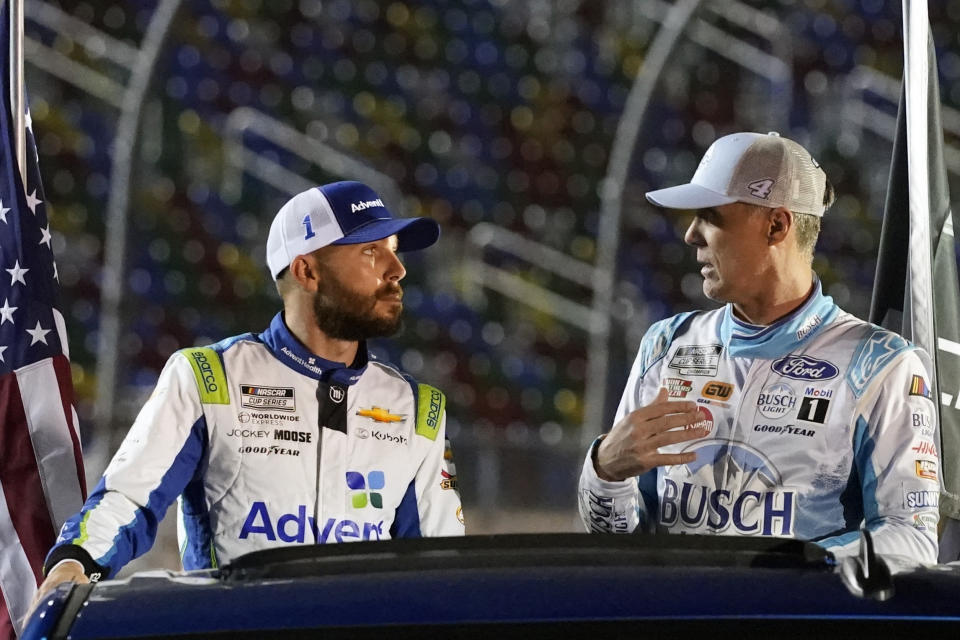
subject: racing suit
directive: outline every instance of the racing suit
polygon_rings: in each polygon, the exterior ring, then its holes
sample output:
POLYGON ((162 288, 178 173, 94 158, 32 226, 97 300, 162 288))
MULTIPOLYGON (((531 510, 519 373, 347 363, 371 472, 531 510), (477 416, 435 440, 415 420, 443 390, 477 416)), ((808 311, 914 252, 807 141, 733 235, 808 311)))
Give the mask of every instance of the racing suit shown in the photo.
POLYGON ((840 556, 856 553, 861 523, 872 533, 877 552, 916 562, 936 563, 939 488, 935 406, 930 393, 929 356, 899 336, 851 316, 823 295, 819 281, 803 306, 771 326, 752 326, 735 318, 731 305, 713 311, 684 313, 654 324, 644 336, 616 415, 616 421, 653 401, 663 386, 672 400, 695 400, 706 419, 698 425, 711 429, 705 438, 659 448, 662 453, 697 452, 695 462, 656 468, 636 478, 611 483, 598 478, 593 464, 599 438, 588 451, 579 484, 579 511, 589 531, 627 533, 634 531, 786 537, 815 541, 840 556))
POLYGON ((67 521, 45 563, 47 570, 63 559, 79 559, 89 577, 106 578, 151 547, 159 521, 175 498, 179 501, 178 532, 184 569, 217 567, 251 551, 291 544, 326 543, 406 537, 463 535, 464 527, 455 471, 445 437, 445 397, 438 389, 417 382, 388 365, 370 359, 363 343, 351 367, 314 356, 292 335, 279 313, 264 333, 239 335, 206 348, 185 349, 170 357, 153 392, 81 512, 67 521))

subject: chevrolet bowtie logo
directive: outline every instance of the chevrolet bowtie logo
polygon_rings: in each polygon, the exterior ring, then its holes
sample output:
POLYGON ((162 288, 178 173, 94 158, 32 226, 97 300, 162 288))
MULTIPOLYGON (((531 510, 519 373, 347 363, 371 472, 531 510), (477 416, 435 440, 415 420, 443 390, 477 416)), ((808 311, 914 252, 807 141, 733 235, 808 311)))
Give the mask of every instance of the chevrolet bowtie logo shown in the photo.
POLYGON ((378 422, 390 423, 402 421, 404 416, 390 413, 389 409, 385 409, 375 406, 369 409, 361 409, 356 412, 356 414, 362 417, 366 417, 378 422))

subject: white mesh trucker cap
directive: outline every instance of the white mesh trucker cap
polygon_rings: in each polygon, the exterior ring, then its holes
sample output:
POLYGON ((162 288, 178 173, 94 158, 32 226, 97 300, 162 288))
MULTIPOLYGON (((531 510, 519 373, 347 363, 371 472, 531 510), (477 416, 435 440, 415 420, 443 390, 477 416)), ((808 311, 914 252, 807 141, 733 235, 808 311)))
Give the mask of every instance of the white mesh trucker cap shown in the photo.
POLYGON ((436 221, 429 218, 394 218, 377 193, 367 185, 353 181, 342 181, 312 188, 293 197, 282 207, 273 220, 268 237, 266 251, 267 264, 274 279, 299 255, 306 254, 331 244, 355 244, 375 241, 396 234, 398 239, 398 251, 411 251, 425 248, 435 243, 439 237, 440 229, 436 221))
POLYGON ((703 157, 690 183, 648 192, 645 197, 652 203, 663 208, 695 210, 739 202, 774 208, 782 206, 795 213, 809 214, 822 217, 825 211, 823 200, 827 177, 821 167, 801 145, 774 132, 766 134, 742 132, 720 137, 709 148, 703 157))

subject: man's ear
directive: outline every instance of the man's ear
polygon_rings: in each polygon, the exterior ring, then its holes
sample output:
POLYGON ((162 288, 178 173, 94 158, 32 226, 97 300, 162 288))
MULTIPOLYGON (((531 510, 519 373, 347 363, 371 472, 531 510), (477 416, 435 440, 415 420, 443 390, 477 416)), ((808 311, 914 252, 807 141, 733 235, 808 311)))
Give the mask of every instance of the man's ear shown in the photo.
POLYGON ((304 290, 310 292, 315 292, 318 287, 320 276, 315 260, 306 255, 299 255, 293 259, 289 267, 289 272, 294 281, 304 290))
POLYGON ((793 213, 785 207, 778 207, 769 211, 768 217, 767 236, 768 244, 771 246, 779 244, 785 240, 793 224, 793 213))

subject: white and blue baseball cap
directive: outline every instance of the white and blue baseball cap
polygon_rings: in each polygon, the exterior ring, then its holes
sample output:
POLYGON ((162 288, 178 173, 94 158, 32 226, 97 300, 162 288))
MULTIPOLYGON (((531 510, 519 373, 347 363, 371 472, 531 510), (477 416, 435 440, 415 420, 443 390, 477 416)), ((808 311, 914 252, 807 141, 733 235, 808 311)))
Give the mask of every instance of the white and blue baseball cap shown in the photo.
POLYGON ((312 188, 293 197, 281 208, 272 222, 267 241, 267 264, 274 279, 298 256, 310 253, 325 246, 372 242, 397 234, 398 250, 402 252, 424 249, 438 240, 441 231, 437 222, 429 218, 395 218, 375 191, 363 183, 352 181, 342 181, 312 188))
POLYGON ((785 207, 794 212, 822 217, 829 203, 825 206, 826 175, 811 154, 799 144, 774 132, 766 134, 742 132, 721 137, 712 144, 703 157, 690 183, 647 192, 646 197, 652 204, 669 209, 697 210, 739 202, 774 208, 785 207))

